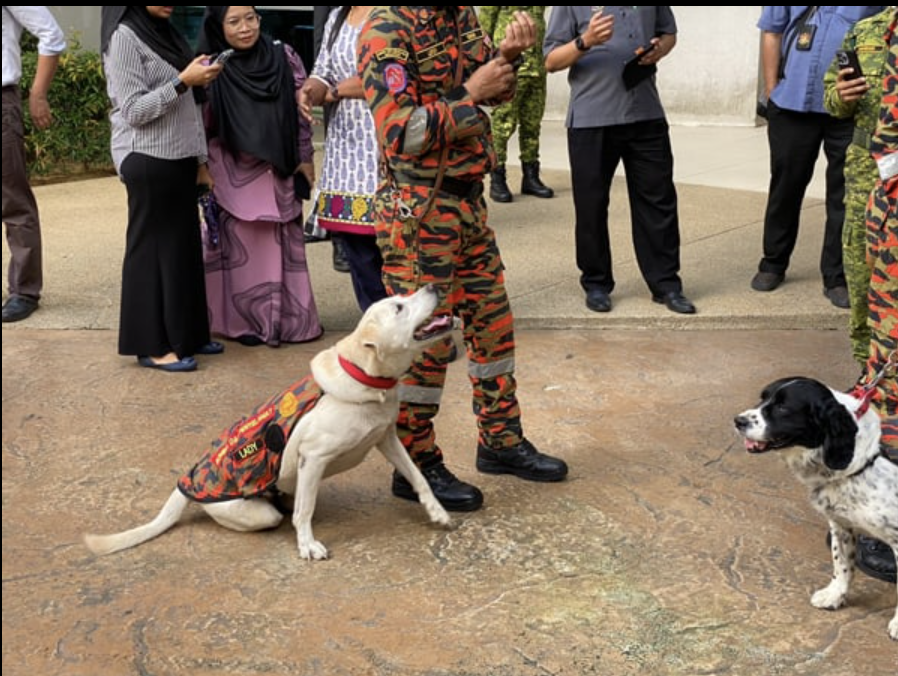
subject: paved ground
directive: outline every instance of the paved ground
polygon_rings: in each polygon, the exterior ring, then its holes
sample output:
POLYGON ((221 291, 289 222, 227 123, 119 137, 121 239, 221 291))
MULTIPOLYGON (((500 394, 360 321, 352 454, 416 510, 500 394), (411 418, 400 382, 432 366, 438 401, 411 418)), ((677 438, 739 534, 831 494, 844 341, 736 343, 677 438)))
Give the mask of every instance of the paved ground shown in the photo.
MULTIPOLYGON (((97 559, 80 544, 82 533, 120 530, 152 518, 182 472, 221 429, 305 370, 312 354, 339 338, 356 319, 348 279, 329 268, 329 244, 311 245, 308 256, 327 333, 317 344, 252 349, 231 343, 223 356, 202 358, 200 370, 186 375, 148 371, 114 354, 125 196, 114 178, 42 187, 37 194, 45 216, 47 287, 42 309, 27 322, 3 327, 3 673, 15 676, 320 675, 324 676, 767 675, 847 676, 896 673, 898 651, 885 632, 895 604, 895 589, 861 575, 844 610, 826 613, 809 606, 810 594, 830 578, 823 523, 779 458, 746 455, 731 428, 732 415, 753 404, 764 383, 786 374, 807 374, 844 388, 856 378, 843 329, 845 317, 822 298, 816 267, 820 202, 813 196, 807 201, 801 245, 787 284, 768 296, 747 289, 757 256, 764 196, 752 189, 681 182, 684 278, 701 314, 682 319, 651 303, 634 267, 626 230, 625 192, 616 185, 614 219, 619 282, 615 311, 602 317, 584 309, 572 267, 569 188, 560 167, 547 167, 547 178, 560 192, 556 200, 523 200, 493 208, 518 321, 518 374, 526 433, 538 446, 564 457, 573 467, 569 481, 551 486, 480 475, 473 468, 475 434, 463 361, 453 364, 437 432, 453 471, 484 489, 487 505, 479 513, 456 515, 450 532, 430 526, 418 506, 391 497, 387 464, 379 456, 323 485, 316 515, 316 532, 334 558, 313 564, 299 560, 290 524, 267 533, 239 534, 224 530, 193 509, 184 523, 150 544, 97 559)), ((690 157, 692 175, 708 174, 690 157)))

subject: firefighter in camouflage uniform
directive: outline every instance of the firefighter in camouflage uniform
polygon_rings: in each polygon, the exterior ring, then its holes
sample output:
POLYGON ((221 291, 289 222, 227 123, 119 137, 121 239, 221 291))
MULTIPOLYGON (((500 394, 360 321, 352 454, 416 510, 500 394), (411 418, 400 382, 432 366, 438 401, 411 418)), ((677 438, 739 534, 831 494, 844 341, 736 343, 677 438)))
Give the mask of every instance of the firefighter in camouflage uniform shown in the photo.
MULTIPOLYGON (((867 386, 876 383, 871 402, 876 408, 882 420, 881 448, 886 457, 898 464, 898 10, 893 9, 891 21, 885 34, 888 50, 881 88, 871 83, 880 95, 877 126, 870 143, 870 150, 878 170, 878 178, 869 198, 866 216, 867 238, 867 256, 872 268, 867 301, 871 339, 865 379, 867 386)), ((891 548, 885 542, 862 536, 858 540, 856 560, 859 569, 877 578, 894 583, 896 579, 896 560, 891 548)))
POLYGON ((852 50, 857 54, 862 74, 854 74, 849 70, 839 68, 838 59, 834 60, 824 78, 824 106, 831 115, 838 118, 852 118, 855 126, 852 142, 846 151, 845 172, 845 215, 842 232, 843 264, 850 299, 849 332, 853 356, 862 368, 866 365, 870 343, 867 298, 870 280, 870 269, 866 257, 866 211, 868 199, 879 175, 876 164, 870 154, 870 143, 877 124, 882 93, 881 86, 888 47, 886 32, 895 12, 890 8, 857 23, 847 32, 841 49, 852 50))
POLYGON ((530 14, 537 28, 537 37, 535 45, 522 53, 523 61, 517 73, 516 94, 512 100, 494 108, 492 115, 492 125, 497 164, 491 173, 490 196, 493 201, 508 203, 514 199, 507 184, 506 167, 508 141, 517 128, 519 135, 519 148, 523 175, 520 193, 545 198, 554 197, 554 191, 543 184, 540 178, 539 152, 540 132, 546 101, 547 75, 542 54, 542 46, 545 33, 545 6, 481 6, 479 16, 479 21, 485 33, 494 43, 500 43, 516 10, 530 14))
MULTIPOLYGON (((385 286, 390 294, 405 294, 431 282, 443 292, 440 311, 461 318, 478 429, 477 469, 485 473, 510 474, 533 481, 559 481, 567 475, 566 463, 541 453, 523 435, 515 383, 513 320, 504 283, 503 266, 493 231, 488 226, 482 179, 495 165, 489 118, 480 105, 495 105, 513 97, 515 82, 514 63, 521 52, 535 43, 536 28, 528 15, 517 13, 497 51, 484 33, 471 6, 378 6, 372 13, 359 38, 359 69, 382 151, 382 179, 376 199, 376 232, 383 256, 385 286)), ((401 409, 398 424, 399 437, 446 510, 476 511, 484 499, 479 489, 458 479, 446 468, 434 435, 433 418, 438 412, 452 347, 449 340, 424 352, 400 384, 401 409)), ((418 499, 405 478, 394 472, 392 490, 397 497, 418 499)))

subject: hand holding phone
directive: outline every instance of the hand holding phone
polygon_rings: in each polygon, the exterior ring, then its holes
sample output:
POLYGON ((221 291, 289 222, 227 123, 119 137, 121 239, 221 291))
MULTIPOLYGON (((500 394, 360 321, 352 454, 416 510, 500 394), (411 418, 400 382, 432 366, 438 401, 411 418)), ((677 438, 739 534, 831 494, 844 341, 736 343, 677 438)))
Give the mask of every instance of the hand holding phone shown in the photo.
POLYGON ((863 73, 860 66, 857 54, 854 50, 838 50, 836 53, 837 63, 840 70, 848 68, 852 69, 853 72, 851 76, 845 79, 857 79, 863 77, 863 73))
POLYGON ((234 53, 234 48, 230 48, 225 50, 218 54, 212 62, 212 65, 221 64, 219 65, 224 65, 227 61, 234 53))

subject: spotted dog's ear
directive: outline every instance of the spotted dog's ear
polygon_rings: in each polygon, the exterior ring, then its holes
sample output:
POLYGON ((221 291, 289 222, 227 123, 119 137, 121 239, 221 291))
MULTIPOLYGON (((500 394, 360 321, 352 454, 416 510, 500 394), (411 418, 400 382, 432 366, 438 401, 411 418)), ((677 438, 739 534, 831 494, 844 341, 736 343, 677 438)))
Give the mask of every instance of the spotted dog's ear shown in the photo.
POLYGON ((843 470, 850 464, 853 458, 856 436, 858 429, 857 425, 851 413, 833 397, 817 402, 813 407, 813 414, 824 435, 823 446, 823 463, 832 470, 843 470))

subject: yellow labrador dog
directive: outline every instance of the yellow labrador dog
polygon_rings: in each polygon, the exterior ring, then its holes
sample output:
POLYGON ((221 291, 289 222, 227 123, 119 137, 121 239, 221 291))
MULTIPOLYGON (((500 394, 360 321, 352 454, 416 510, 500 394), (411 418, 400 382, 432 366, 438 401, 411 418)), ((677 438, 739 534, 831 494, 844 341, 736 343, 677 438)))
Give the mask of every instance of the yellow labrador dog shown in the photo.
POLYGON ((450 518, 400 442, 395 429, 399 403, 395 385, 425 347, 447 336, 454 326, 451 316, 432 316, 439 302, 437 289, 428 285, 410 296, 386 298, 370 306, 352 333, 311 360, 311 374, 265 402, 249 415, 222 432, 198 464, 183 476, 158 515, 149 523, 115 535, 85 535, 85 543, 95 554, 106 554, 134 546, 160 535, 177 523, 191 500, 200 503, 205 512, 221 525, 236 531, 254 531, 276 527, 283 517, 270 498, 278 492, 294 495, 293 523, 297 536, 299 554, 303 559, 327 559, 328 549, 314 538, 311 523, 320 482, 327 477, 356 467, 375 446, 412 485, 432 522, 447 526, 450 518))

